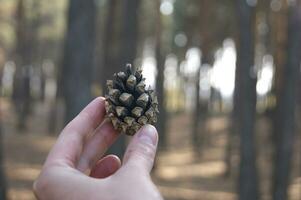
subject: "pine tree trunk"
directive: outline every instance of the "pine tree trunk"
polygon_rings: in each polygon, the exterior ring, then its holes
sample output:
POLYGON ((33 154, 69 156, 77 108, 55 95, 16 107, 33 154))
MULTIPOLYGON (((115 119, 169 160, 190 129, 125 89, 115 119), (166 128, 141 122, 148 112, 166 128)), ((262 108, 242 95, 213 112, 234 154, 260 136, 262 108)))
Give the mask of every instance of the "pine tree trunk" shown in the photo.
POLYGON ((301 1, 298 0, 296 5, 290 5, 288 9, 288 29, 287 60, 286 64, 283 68, 283 83, 279 95, 276 116, 276 130, 275 134, 276 138, 276 146, 275 165, 273 185, 273 200, 284 200, 288 199, 288 189, 292 158, 295 134, 296 117, 295 119, 298 94, 298 86, 300 75, 301 39, 301 1))
POLYGON ((139 5, 141 1, 139 0, 124 0, 123 3, 123 26, 122 35, 121 56, 120 54, 121 62, 121 66, 125 66, 126 63, 130 63, 133 64, 137 52, 138 32, 138 15, 139 5))
POLYGON ((159 147, 162 148, 166 148, 166 119, 167 115, 165 103, 164 79, 164 58, 161 44, 162 26, 162 20, 160 10, 160 0, 156 0, 156 20, 157 18, 156 29, 155 54, 157 65, 157 74, 156 89, 158 98, 160 115, 159 113, 158 118, 157 126, 160 139, 159 142, 159 147))
MULTIPOLYGON (((272 50, 274 59, 275 67, 275 72, 273 86, 272 91, 273 95, 277 98, 281 92, 283 84, 284 67, 287 61, 287 55, 286 50, 288 36, 287 36, 288 16, 288 4, 287 0, 280 0, 282 5, 280 10, 277 12, 272 12, 271 17, 271 28, 273 33, 272 36, 272 50)), ((270 113, 270 117, 273 124, 272 128, 273 128, 272 132, 275 133, 276 131, 277 120, 276 107, 273 107, 270 113)), ((272 134, 272 140, 275 147, 276 145, 276 134, 272 134)))
POLYGON ((195 108, 192 114, 193 119, 192 130, 192 142, 194 150, 198 157, 202 156, 201 154, 203 145, 204 145, 205 136, 206 132, 205 123, 207 116, 208 112, 207 105, 208 102, 205 102, 200 99, 200 78, 203 64, 207 64, 209 63, 207 47, 205 43, 202 53, 203 53, 202 59, 202 63, 199 67, 198 72, 196 75, 195 87, 196 89, 195 104, 195 108))
MULTIPOLYGON (((236 142, 238 138, 239 132, 239 111, 241 99, 240 100, 241 95, 240 94, 240 85, 241 79, 240 81, 241 68, 237 66, 241 66, 240 65, 240 58, 238 55, 237 57, 235 73, 235 85, 233 97, 233 107, 232 112, 230 117, 230 125, 229 130, 227 134, 227 142, 225 150, 225 162, 226 168, 225 173, 225 177, 229 177, 231 175, 232 171, 232 157, 236 142)), ((236 47, 239 42, 239 40, 238 35, 236 35, 235 39, 236 47)))
MULTIPOLYGON (((6 200, 6 191, 7 187, 5 175, 4 158, 3 160, 4 156, 3 148, 4 150, 3 135, 2 120, 2 113, 0 113, 0 145, 0 199, 2 200, 6 200)), ((1 109, 1 105, 0 103, 0 107, 1 109)))
MULTIPOLYGON (((128 37, 133 37, 128 35, 130 33, 124 33, 128 31, 128 27, 123 27, 122 34, 117 30, 116 25, 118 21, 119 14, 118 11, 118 7, 120 6, 120 2, 116 0, 112 0, 108 2, 108 12, 105 27, 104 40, 103 44, 104 54, 104 63, 102 67, 102 81, 101 79, 104 95, 106 92, 106 80, 111 79, 114 73, 121 71, 123 71, 125 65, 123 65, 129 54, 124 51, 129 51, 131 55, 135 53, 132 52, 133 49, 126 49, 127 44, 128 46, 127 40, 132 38, 126 38, 125 35, 128 37), (116 52, 115 49, 122 49, 116 52), (122 40, 122 41, 118 43, 115 41, 119 41, 122 40)), ((120 135, 116 142, 112 145, 108 151, 108 154, 114 154, 120 157, 122 157, 124 153, 125 149, 125 135, 120 135)), ((129 13, 128 7, 130 2, 122 2, 122 10, 124 15, 130 15, 136 13, 129 13)), ((128 19, 125 17, 130 17, 129 16, 123 17, 122 23, 128 23, 128 19)), ((133 31, 132 29, 129 31, 133 31)))
POLYGON ((197 157, 200 157, 201 152, 200 137, 200 133, 199 129, 201 125, 200 120, 200 115, 202 115, 201 111, 200 94, 200 80, 201 70, 201 66, 199 66, 199 69, 197 74, 195 86, 196 90, 195 103, 195 108, 192 114, 192 136, 192 141, 194 152, 194 154, 195 152, 197 157))
MULTIPOLYGON (((134 60, 136 56, 137 43, 138 39, 138 10, 140 2, 140 0, 126 0, 122 2, 123 21, 121 35, 121 46, 119 56, 120 62, 117 66, 121 68, 123 67, 128 63, 134 64, 134 60)), ((118 139, 112 147, 110 148, 109 153, 111 153, 119 156, 122 157, 126 148, 125 136, 123 135, 118 138, 118 139)))
POLYGON ((0 198, 1 200, 5 200, 6 198, 6 182, 4 170, 3 152, 3 135, 2 126, 1 124, 0 131, 0 198))
POLYGON ((277 96, 282 89, 283 77, 283 73, 284 67, 286 63, 287 57, 286 48, 288 36, 287 35, 287 29, 288 23, 287 25, 288 19, 287 20, 288 12, 288 8, 287 1, 285 0, 281 0, 281 4, 282 4, 281 10, 274 14, 273 17, 274 21, 273 26, 274 30, 273 31, 275 34, 273 42, 275 44, 274 47, 274 57, 276 69, 275 77, 274 90, 277 96))
POLYGON ((206 120, 207 114, 207 106, 208 102, 201 101, 200 96, 200 80, 202 65, 211 63, 210 52, 211 54, 211 42, 212 38, 208 30, 208 25, 209 13, 212 12, 212 1, 208 0, 203 0, 205 1, 200 1, 200 31, 201 45, 200 45, 202 56, 201 63, 195 78, 195 86, 196 90, 195 103, 195 108, 192 114, 192 121, 193 119, 192 128, 192 143, 194 148, 194 152, 196 152, 199 156, 202 151, 202 147, 203 141, 201 141, 205 139, 205 134, 204 136, 205 130, 204 123, 206 120))
POLYGON ((29 44, 30 38, 28 23, 26 16, 26 4, 25 6, 26 1, 22 0, 17 1, 16 16, 16 46, 15 50, 16 62, 17 67, 14 79, 13 98, 17 112, 18 116, 18 127, 20 131, 26 129, 26 120, 29 113, 30 101, 30 83, 29 85, 30 78, 29 67, 31 63, 32 51, 29 44))
MULTIPOLYGON (((121 70, 125 67, 126 63, 134 64, 134 60, 136 56, 137 43, 138 39, 138 12, 140 0, 126 0, 122 2, 122 29, 120 39, 121 37, 120 51, 118 56, 120 61, 114 68, 112 65, 111 69, 116 71, 107 70, 112 73, 107 75, 106 79, 112 76, 112 74, 117 72, 121 70)), ((109 12, 110 16, 108 16, 107 23, 106 37, 108 42, 112 40, 112 35, 111 35, 114 30, 111 23, 115 22, 116 8, 116 2, 112 1, 109 5, 109 10, 113 12, 109 12)), ((109 152, 119 156, 122 156, 125 150, 125 136, 121 135, 115 143, 110 149, 109 152)), ((113 64, 110 58, 110 53, 110 49, 105 49, 106 53, 105 58, 106 62, 113 64)), ((110 48, 109 45, 104 48, 110 48)), ((106 45, 110 44, 105 42, 106 45)))
POLYGON ((239 187, 239 200, 259 200, 257 173, 256 166, 255 143, 254 139, 255 135, 254 132, 256 108, 256 83, 257 81, 253 66, 254 66, 254 16, 254 8, 250 7, 245 0, 238 0, 239 28, 240 33, 239 40, 239 49, 238 53, 239 61, 238 69, 239 74, 238 75, 240 83, 240 89, 239 93, 240 97, 240 101, 238 109, 240 113, 239 117, 240 121, 235 122, 240 124, 239 128, 240 136, 240 164, 239 187))
POLYGON ((66 107, 65 122, 68 122, 74 118, 91 99, 91 89, 93 62, 93 58, 95 38, 95 19, 96 15, 95 0, 70 0, 68 14, 67 31, 63 64, 63 72, 62 76, 63 80, 63 93, 66 107))
POLYGON ((116 63, 116 58, 119 56, 114 53, 114 48, 116 44, 117 43, 113 41, 116 40, 116 27, 114 26, 117 22, 117 18, 118 10, 117 11, 119 1, 115 0, 111 0, 107 2, 107 7, 108 13, 106 17, 105 26, 105 30, 103 44, 104 53, 103 66, 101 66, 102 78, 101 82, 103 94, 104 95, 106 91, 106 80, 112 77, 114 73, 118 72, 122 70, 122 66, 119 66, 119 63, 116 63))

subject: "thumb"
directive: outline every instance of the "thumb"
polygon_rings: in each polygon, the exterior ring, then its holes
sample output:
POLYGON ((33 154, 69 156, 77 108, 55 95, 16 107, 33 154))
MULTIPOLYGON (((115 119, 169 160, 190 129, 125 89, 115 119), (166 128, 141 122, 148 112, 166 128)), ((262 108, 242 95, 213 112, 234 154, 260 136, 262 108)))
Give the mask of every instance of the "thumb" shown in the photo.
POLYGON ((124 166, 136 169, 144 170, 149 173, 152 169, 156 152, 158 140, 158 135, 157 131, 155 127, 151 125, 144 125, 146 126, 142 127, 134 137, 128 146, 124 156, 123 163, 124 166))

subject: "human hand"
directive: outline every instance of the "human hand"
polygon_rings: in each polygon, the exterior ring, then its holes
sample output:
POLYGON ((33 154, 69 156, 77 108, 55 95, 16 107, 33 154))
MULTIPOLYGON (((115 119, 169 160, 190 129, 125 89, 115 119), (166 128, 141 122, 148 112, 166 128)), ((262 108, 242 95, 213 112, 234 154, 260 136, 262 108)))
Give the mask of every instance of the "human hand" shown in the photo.
POLYGON ((156 151, 158 140, 158 135, 156 130, 152 125, 147 125, 140 129, 137 134, 133 137, 127 148, 122 165, 120 160, 117 156, 111 155, 102 158, 105 152, 114 142, 118 136, 114 130, 110 122, 104 120, 105 114, 104 104, 105 100, 100 97, 91 102, 82 112, 67 125, 61 133, 56 143, 50 152, 47 158, 40 174, 33 186, 34 192, 37 198, 41 200, 95 200, 162 200, 161 196, 151 179, 149 174, 152 168, 156 151))

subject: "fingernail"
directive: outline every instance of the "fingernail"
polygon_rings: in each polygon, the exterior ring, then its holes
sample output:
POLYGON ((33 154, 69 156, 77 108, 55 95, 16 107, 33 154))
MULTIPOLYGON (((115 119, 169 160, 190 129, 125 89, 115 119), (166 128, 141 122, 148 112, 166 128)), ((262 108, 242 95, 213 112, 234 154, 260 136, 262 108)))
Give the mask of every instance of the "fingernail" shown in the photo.
POLYGON ((157 142, 157 132, 155 128, 153 126, 149 125, 145 125, 143 128, 142 127, 138 133, 138 137, 141 142, 148 144, 153 145, 155 146, 157 142))

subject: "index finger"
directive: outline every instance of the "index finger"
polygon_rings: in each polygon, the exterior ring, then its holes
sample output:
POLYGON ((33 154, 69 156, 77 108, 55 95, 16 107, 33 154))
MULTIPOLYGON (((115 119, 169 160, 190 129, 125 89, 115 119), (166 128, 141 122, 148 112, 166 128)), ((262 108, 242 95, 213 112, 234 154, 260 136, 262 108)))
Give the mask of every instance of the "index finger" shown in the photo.
POLYGON ((105 99, 102 97, 98 97, 89 104, 68 124, 60 134, 56 143, 50 152, 44 166, 51 164, 67 165, 73 167, 74 167, 77 160, 82 150, 85 136, 92 131, 93 131, 101 124, 104 119, 105 115, 105 99))

